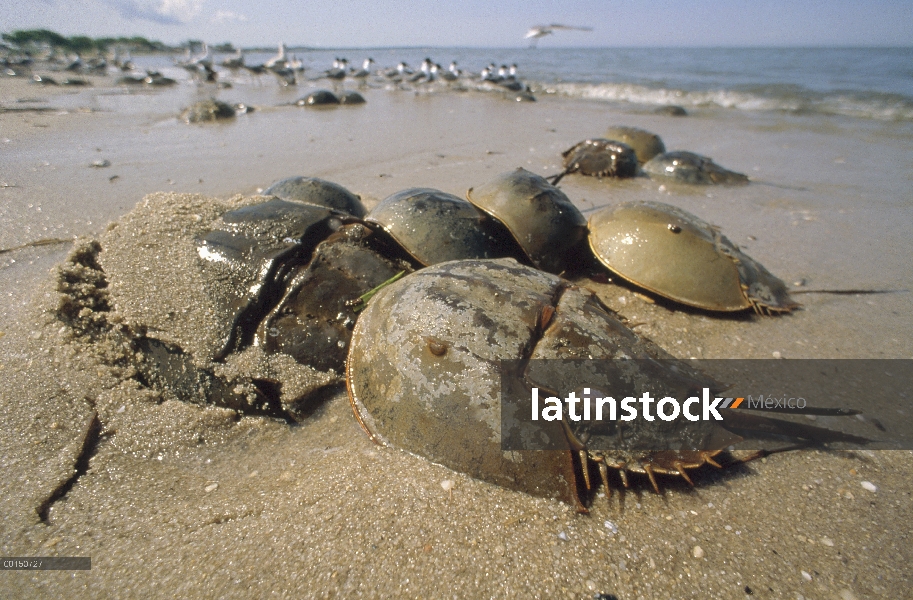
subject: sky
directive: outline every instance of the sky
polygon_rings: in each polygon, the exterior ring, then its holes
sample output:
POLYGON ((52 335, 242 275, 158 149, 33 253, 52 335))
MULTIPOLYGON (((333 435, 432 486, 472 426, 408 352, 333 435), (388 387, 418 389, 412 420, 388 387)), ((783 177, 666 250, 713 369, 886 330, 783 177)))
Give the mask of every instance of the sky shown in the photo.
POLYGON ((913 0, 582 0, 568 1, 548 0, 373 0, 0 0, 0 32, 44 27, 62 34, 97 37, 138 35, 176 45, 192 38, 214 43, 230 42, 238 46, 272 46, 279 43, 325 48, 426 46, 525 47, 524 33, 532 26, 554 23, 592 27, 593 31, 560 31, 539 41, 539 47, 612 47, 869 46, 913 46, 913 0))

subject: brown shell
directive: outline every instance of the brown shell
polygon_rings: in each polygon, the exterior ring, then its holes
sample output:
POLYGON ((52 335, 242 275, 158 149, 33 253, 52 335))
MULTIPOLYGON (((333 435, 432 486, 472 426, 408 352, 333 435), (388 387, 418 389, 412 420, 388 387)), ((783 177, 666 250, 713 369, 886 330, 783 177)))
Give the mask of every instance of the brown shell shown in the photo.
POLYGON ((573 252, 586 234, 586 219, 561 190, 550 184, 542 177, 519 167, 477 188, 470 188, 467 192, 467 198, 475 206, 504 224, 534 266, 551 273, 560 273, 567 270, 573 252))
POLYGON ((761 265, 743 253, 714 227, 694 215, 668 204, 641 201, 623 203, 601 209, 590 216, 589 244, 596 257, 607 267, 628 281, 662 296, 690 306, 717 311, 736 311, 752 308, 760 312, 789 312, 799 305, 790 298, 784 283, 772 275, 761 265))
POLYGON ((319 243, 342 225, 343 214, 324 207, 273 198, 267 201, 226 212, 206 235, 196 240, 197 250, 204 271, 208 273, 208 292, 220 308, 235 316, 234 322, 225 324, 225 346, 215 356, 222 358, 237 347, 242 338, 249 335, 251 315, 259 313, 273 295, 281 293, 296 263, 319 243))
POLYGON ((299 363, 308 365, 320 371, 335 370, 338 374, 343 371, 350 338, 357 316, 350 305, 351 301, 395 276, 404 267, 385 258, 361 242, 369 235, 364 225, 352 223, 317 246, 310 261, 294 270, 289 276, 282 298, 260 323, 256 333, 257 343, 268 353, 280 352, 290 355, 299 363))
POLYGON ((564 175, 572 173, 578 173, 589 176, 604 177, 627 178, 637 176, 638 163, 634 150, 625 143, 601 138, 586 139, 563 152, 565 171, 553 182, 555 183, 564 175))
POLYGON ((642 129, 634 127, 620 126, 615 126, 609 128, 605 133, 605 137, 612 140, 617 140, 626 144, 634 150, 637 157, 638 162, 642 164, 647 162, 655 156, 666 151, 664 143, 658 135, 642 129))

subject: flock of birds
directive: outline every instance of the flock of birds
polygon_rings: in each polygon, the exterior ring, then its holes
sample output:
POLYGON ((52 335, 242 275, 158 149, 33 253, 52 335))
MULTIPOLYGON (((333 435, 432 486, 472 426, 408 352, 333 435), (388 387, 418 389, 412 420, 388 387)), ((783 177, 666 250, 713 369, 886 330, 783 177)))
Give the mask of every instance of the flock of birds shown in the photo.
MULTIPOLYGON (((293 54, 289 54, 285 43, 280 43, 277 54, 263 63, 247 64, 243 51, 237 50, 235 54, 226 57, 220 62, 220 66, 233 72, 244 70, 255 76, 272 73, 283 86, 296 85, 305 81, 328 80, 338 87, 347 80, 357 82, 360 87, 368 86, 370 82, 411 85, 431 84, 437 82, 452 84, 463 81, 496 85, 510 91, 519 91, 529 89, 518 77, 518 64, 498 66, 491 62, 478 73, 465 71, 459 68, 456 61, 452 61, 446 69, 430 58, 425 58, 415 70, 406 61, 401 61, 395 67, 375 69, 376 62, 372 57, 365 58, 360 67, 350 65, 348 59, 338 56, 330 67, 310 77, 304 77, 305 68, 302 61, 293 54)), ((201 52, 195 55, 188 51, 184 58, 176 63, 200 80, 214 82, 217 77, 212 55, 207 46, 203 43, 201 52)))
MULTIPOLYGON (((400 62, 397 66, 373 73, 371 69, 375 62, 370 56, 362 64, 361 68, 350 67, 347 58, 338 58, 320 75, 309 80, 328 79, 339 84, 349 77, 363 85, 374 75, 384 78, 393 83, 409 83, 413 84, 432 83, 439 80, 453 84, 466 76, 477 81, 500 85, 511 91, 520 91, 528 88, 517 79, 517 65, 500 65, 490 64, 477 74, 470 74, 460 70, 454 60, 447 69, 427 58, 422 63, 417 72, 405 62, 400 62)), ((286 45, 280 42, 277 54, 263 63, 254 65, 246 64, 243 52, 239 48, 234 55, 222 59, 221 66, 233 71, 244 69, 256 76, 271 73, 277 77, 282 85, 295 85, 302 80, 305 69, 301 60, 294 55, 288 55, 286 45)), ((189 47, 184 59, 176 63, 206 81, 215 81, 217 76, 213 66, 213 58, 205 42, 201 54, 193 56, 189 47)), ((525 38, 530 40, 530 47, 535 47, 539 39, 559 31, 573 30, 582 31, 592 31, 592 27, 572 26, 554 23, 549 25, 537 25, 527 31, 525 38)))
MULTIPOLYGON (((462 71, 454 60, 446 69, 429 58, 424 59, 417 70, 404 61, 393 67, 372 71, 375 61, 370 57, 365 59, 360 68, 350 66, 347 58, 337 58, 329 68, 311 78, 306 78, 303 61, 293 54, 289 55, 285 44, 280 42, 277 54, 263 63, 251 65, 246 63, 244 53, 239 49, 232 55, 225 57, 218 65, 234 73, 243 70, 256 77, 269 73, 275 76, 282 86, 293 86, 305 81, 330 80, 336 86, 342 86, 346 79, 358 82, 360 86, 367 86, 369 80, 400 85, 412 85, 431 84, 438 81, 449 84, 465 81, 499 86, 509 91, 529 91, 528 87, 517 77, 517 64, 496 66, 493 62, 477 73, 462 71)), ((110 66, 125 73, 118 82, 126 84, 172 85, 177 82, 155 71, 138 72, 128 52, 123 57, 116 49, 110 61, 100 56, 85 61, 79 55, 64 60, 57 69, 73 73, 106 74, 110 66)), ((187 48, 184 57, 175 61, 175 65, 187 70, 195 80, 203 82, 217 82, 219 76, 212 53, 205 42, 196 54, 191 46, 187 48)), ((531 27, 525 36, 534 48, 538 39, 562 30, 589 31, 593 28, 552 24, 531 27)), ((31 58, 27 57, 14 64, 4 57, 7 76, 14 76, 31 66, 31 58)), ((41 83, 51 83, 50 78, 34 77, 41 83)))

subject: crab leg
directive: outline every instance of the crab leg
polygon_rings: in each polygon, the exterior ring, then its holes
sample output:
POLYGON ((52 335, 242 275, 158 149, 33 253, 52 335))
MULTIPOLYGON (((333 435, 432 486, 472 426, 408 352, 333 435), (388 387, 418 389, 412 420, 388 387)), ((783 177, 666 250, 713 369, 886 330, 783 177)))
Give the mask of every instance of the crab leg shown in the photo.
POLYGON ((657 494, 661 493, 654 475, 653 468, 650 463, 642 464, 645 472, 648 476, 654 490, 657 494))

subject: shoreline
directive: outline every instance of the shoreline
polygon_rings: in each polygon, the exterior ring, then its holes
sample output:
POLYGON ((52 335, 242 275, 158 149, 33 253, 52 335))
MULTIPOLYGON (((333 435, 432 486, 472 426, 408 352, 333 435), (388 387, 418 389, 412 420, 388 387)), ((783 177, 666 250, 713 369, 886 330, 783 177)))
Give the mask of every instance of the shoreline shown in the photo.
MULTIPOLYGON (((49 246, 0 255, 0 281, 12 300, 0 310, 0 363, 6 384, 0 395, 6 437, 0 455, 6 468, 0 487, 3 555, 92 555, 92 572, 4 573, 6 588, 22 596, 56 595, 137 597, 154 590, 212 596, 435 595, 440 588, 459 596, 591 597, 598 591, 624 599, 656 596, 730 598, 752 593, 760 597, 901 597, 910 574, 907 532, 896 524, 911 521, 911 451, 806 451, 786 453, 723 471, 700 469, 694 490, 676 478, 665 478, 661 497, 643 479, 627 492, 596 496, 589 516, 575 516, 571 507, 480 483, 397 449, 375 447, 359 428, 340 389, 299 426, 151 397, 73 345, 53 314, 57 293, 49 271, 69 251, 49 246), (101 423, 90 459, 73 479, 95 413, 101 423), (64 495, 48 505, 44 524, 37 516, 42 503, 72 480, 64 495)), ((434 187, 457 195, 519 165, 544 175, 559 172, 560 151, 615 124, 635 125, 660 134, 669 149, 692 149, 756 180, 746 188, 672 188, 644 178, 615 182, 568 175, 560 186, 581 210, 618 201, 648 199, 673 203, 721 227, 724 234, 787 283, 810 288, 913 287, 907 173, 913 140, 889 124, 703 111, 683 120, 620 110, 597 103, 546 97, 530 105, 475 94, 419 95, 368 89, 368 105, 322 112, 281 105, 304 93, 239 87, 217 92, 220 99, 252 102, 263 109, 215 126, 187 126, 174 118, 187 99, 211 95, 186 88, 141 96, 115 92, 93 112, 78 112, 78 104, 103 89, 64 98, 68 113, 0 113, 10 165, 2 177, 19 187, 0 188, 0 247, 7 248, 45 237, 113 238, 111 226, 141 242, 133 259, 154 268, 169 242, 147 237, 156 227, 193 221, 176 209, 139 217, 147 193, 192 193, 207 210, 243 200, 278 179, 298 174, 325 178, 360 194, 368 207, 406 187, 434 187), (110 159, 111 167, 90 168, 97 159, 110 159)), ((591 283, 605 303, 679 358, 913 358, 910 293, 869 296, 802 296, 803 310, 782 317, 716 316, 647 301, 628 287, 591 283)))

